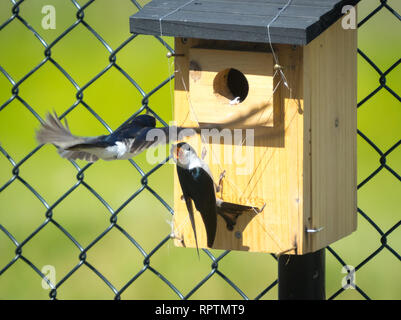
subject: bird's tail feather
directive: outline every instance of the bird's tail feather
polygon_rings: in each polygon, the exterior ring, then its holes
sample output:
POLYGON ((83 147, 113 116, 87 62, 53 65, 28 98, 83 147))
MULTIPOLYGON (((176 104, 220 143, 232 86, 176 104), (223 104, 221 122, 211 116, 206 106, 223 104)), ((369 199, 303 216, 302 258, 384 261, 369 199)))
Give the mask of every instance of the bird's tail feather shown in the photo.
POLYGON ((37 141, 42 144, 49 143, 53 144, 62 149, 66 149, 70 147, 80 143, 84 143, 87 139, 73 135, 69 129, 67 122, 65 127, 58 118, 56 113, 52 114, 48 113, 45 121, 40 128, 36 133, 37 141))

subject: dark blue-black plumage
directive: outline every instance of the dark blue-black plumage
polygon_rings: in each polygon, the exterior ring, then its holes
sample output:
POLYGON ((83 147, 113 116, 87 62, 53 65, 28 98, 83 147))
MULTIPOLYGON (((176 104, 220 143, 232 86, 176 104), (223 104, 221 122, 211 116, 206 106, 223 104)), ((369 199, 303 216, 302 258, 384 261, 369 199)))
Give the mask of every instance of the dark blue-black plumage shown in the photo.
MULTIPOLYGON (((177 172, 179 180, 188 211, 190 215, 191 223, 194 221, 193 214, 192 200, 194 203, 196 208, 201 214, 202 219, 204 223, 207 235, 207 243, 208 247, 212 247, 215 239, 217 225, 216 202, 216 197, 214 189, 214 182, 208 173, 202 167, 196 167, 190 170, 177 166, 177 172)), ((197 237, 195 231, 195 239, 197 244, 197 237)), ((194 225, 193 228, 195 230, 194 225)))
POLYGON ((48 114, 47 118, 37 133, 37 138, 40 143, 50 143, 55 145, 58 149, 59 154, 63 157, 74 160, 81 159, 92 162, 101 159, 107 160, 124 159, 128 159, 142 152, 148 148, 175 140, 181 135, 186 136, 194 134, 196 130, 192 128, 170 127, 166 127, 156 128, 156 120, 153 116, 145 114, 134 117, 122 125, 111 134, 92 137, 81 137, 73 135, 70 131, 67 124, 64 127, 56 115, 48 114))

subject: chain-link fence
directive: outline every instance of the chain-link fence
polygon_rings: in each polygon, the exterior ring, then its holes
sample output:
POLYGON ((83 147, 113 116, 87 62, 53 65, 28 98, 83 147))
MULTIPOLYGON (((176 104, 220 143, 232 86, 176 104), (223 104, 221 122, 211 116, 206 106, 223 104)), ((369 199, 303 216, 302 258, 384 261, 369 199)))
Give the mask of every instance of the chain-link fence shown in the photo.
MULTIPOLYGON (((174 214, 168 199, 169 188, 160 193, 160 176, 157 180, 152 180, 166 164, 168 159, 152 168, 142 164, 140 160, 134 159, 129 160, 130 167, 123 167, 128 171, 133 170, 138 172, 139 187, 122 202, 115 206, 111 206, 99 190, 99 181, 93 183, 89 173, 100 163, 87 164, 70 161, 76 171, 70 175, 76 180, 54 201, 46 200, 46 195, 25 177, 25 173, 39 168, 30 166, 37 154, 44 151, 40 145, 21 157, 14 155, 0 135, 0 155, 5 161, 1 162, 2 170, 8 177, 2 177, 0 189, 0 236, 0 297, 8 298, 7 291, 2 290, 1 279, 12 273, 17 264, 23 263, 50 287, 49 297, 55 300, 77 273, 86 268, 108 287, 115 299, 120 299, 126 291, 150 273, 167 285, 175 297, 182 299, 194 297, 195 293, 213 279, 219 278, 243 299, 259 299, 268 297, 267 293, 275 290, 278 282, 274 279, 263 284, 257 277, 254 286, 259 291, 254 295, 241 290, 236 278, 236 273, 225 267, 220 267, 231 254, 229 251, 203 250, 201 260, 209 262, 205 265, 200 263, 196 254, 189 254, 189 265, 182 264, 174 257, 168 258, 161 263, 156 258, 158 252, 169 246, 170 240, 170 232, 161 235, 149 230, 144 233, 158 242, 147 250, 141 243, 142 239, 134 233, 121 222, 121 213, 126 207, 135 203, 142 194, 147 193, 147 211, 152 212, 153 202, 160 203, 168 214, 174 214), (95 197, 99 202, 93 206, 104 206, 109 213, 107 226, 84 245, 77 233, 86 231, 84 226, 70 231, 72 227, 61 222, 57 215, 58 208, 79 189, 85 188, 88 192, 87 197, 95 197), (127 265, 129 277, 118 285, 102 271, 103 266, 95 262, 94 253, 103 254, 94 248, 106 238, 108 234, 116 231, 131 244, 123 246, 127 252, 119 252, 121 259, 131 251, 140 252, 142 265, 136 269, 127 265), (57 272, 57 280, 53 280, 46 270, 30 256, 31 249, 30 242, 50 228, 65 236, 71 244, 68 248, 72 252, 70 265, 65 273, 57 272), (15 234, 16 225, 9 226, 6 217, 14 214, 5 204, 11 201, 6 192, 16 184, 20 184, 40 202, 43 209, 40 213, 31 211, 27 206, 25 216, 15 223, 30 229, 27 236, 20 237, 15 234), (192 268, 195 263, 194 270, 199 271, 190 289, 185 291, 163 271, 182 273, 182 268, 192 268), (41 221, 37 224, 30 219, 30 215, 41 216, 41 221)), ((127 34, 127 38, 117 45, 111 46, 97 29, 105 27, 90 22, 85 14, 94 6, 104 6, 105 2, 91 0, 87 2, 72 0, 75 16, 70 25, 64 29, 50 42, 45 41, 38 29, 32 26, 24 11, 27 0, 11 0, 8 18, 0 22, 0 36, 17 25, 34 35, 41 49, 35 48, 43 54, 41 61, 20 77, 15 77, 12 73, 7 71, 7 61, 0 61, 2 98, 8 91, 8 96, 4 101, 0 101, 0 119, 5 111, 12 112, 21 106, 37 119, 36 127, 43 121, 35 105, 24 98, 24 90, 34 76, 49 65, 55 67, 74 88, 74 102, 61 113, 60 118, 69 117, 71 112, 78 108, 84 108, 111 133, 111 128, 97 106, 91 104, 85 96, 107 74, 114 71, 119 73, 131 86, 126 90, 133 90, 140 94, 141 106, 129 115, 133 117, 142 112, 147 111, 154 115, 163 125, 167 125, 168 119, 163 119, 158 108, 151 108, 153 96, 164 88, 167 91, 174 77, 170 74, 156 86, 146 91, 141 84, 144 76, 152 78, 151 70, 139 77, 136 72, 129 71, 120 65, 117 58, 125 51, 130 52, 142 36, 128 34, 128 18, 125 22, 126 30, 120 30, 120 34, 127 34), (104 68, 100 71, 89 75, 86 81, 76 81, 73 76, 54 53, 62 43, 70 41, 75 28, 84 28, 89 36, 93 36, 106 50, 104 68)), ((370 237, 374 237, 372 233, 379 235, 379 242, 375 249, 355 265, 355 270, 358 274, 385 251, 393 257, 392 266, 374 265, 377 273, 399 269, 401 258, 399 251, 400 226, 401 220, 396 221, 400 211, 391 212, 391 217, 397 222, 385 230, 367 208, 358 207, 359 222, 368 224, 374 228, 369 229, 370 237)), ((368 174, 358 185, 359 190, 365 188, 383 171, 387 171, 393 179, 391 188, 397 188, 401 181, 399 164, 389 161, 391 156, 400 151, 401 140, 400 132, 396 133, 397 141, 388 148, 380 147, 359 127, 359 145, 369 146, 377 154, 380 165, 368 174)), ((390 103, 400 108, 401 99, 396 87, 397 83, 388 84, 389 75, 397 73, 401 60, 398 56, 386 70, 382 70, 363 49, 358 49, 359 63, 368 63, 377 75, 370 73, 371 77, 379 81, 379 85, 360 100, 358 104, 359 112, 369 102, 374 100, 380 92, 386 91, 392 98, 390 103)), ((389 12, 400 29, 401 15, 394 9, 395 4, 385 0, 377 1, 372 0, 369 5, 375 4, 375 8, 359 22, 358 28, 369 28, 370 21, 383 11, 389 12)), ((342 253, 341 245, 336 249, 336 244, 327 248, 329 255, 328 259, 336 260, 339 268, 346 267, 345 272, 352 272, 347 266, 351 259, 342 253)), ((174 51, 161 37, 152 37, 152 49, 158 50, 164 55, 167 51, 174 51)), ((9 38, 0 38, 1 50, 5 52, 15 49, 19 39, 9 38)), ((348 286, 341 286, 341 282, 336 282, 337 289, 328 293, 328 298, 340 298, 348 286)), ((368 299, 372 296, 365 290, 363 280, 355 281, 355 290, 364 298, 368 299)), ((15 273, 11 276, 14 284, 24 290, 24 277, 15 273)), ((111 15, 104 17, 104 24, 111 26, 121 18, 111 15)), ((127 1, 131 6, 131 15, 142 6, 137 0, 127 1)), ((243 253, 230 263, 235 264, 241 260, 248 260, 251 253, 243 253)), ((119 185, 106 181, 116 193, 122 192, 119 185)), ((271 261, 259 260, 274 267, 276 257, 266 255, 271 261)), ((46 99, 48 92, 42 91, 36 93, 40 99, 46 99)), ((245 262, 243 267, 245 278, 251 267, 245 262)), ((25 118, 19 117, 19 128, 23 129, 25 118)), ((79 43, 72 43, 78 47, 74 57, 79 60, 79 43)), ((157 286, 152 289, 157 293, 152 297, 159 298, 157 286)), ((116 242, 109 249, 118 248, 120 242, 116 242)), ((84 215, 83 203, 77 203, 78 211, 81 206, 84 215)), ((164 92, 166 99, 170 99, 170 92, 164 92)), ((111 259, 110 265, 122 263, 111 259)), ((400 298, 399 286, 398 295, 387 298, 400 298)), ((114 105, 115 112, 120 112, 119 107, 114 105)), ((64 166, 70 165, 66 160, 62 160, 64 166)), ((354 243, 356 247, 365 245, 362 243, 354 243)), ((88 286, 79 290, 92 290, 88 286)), ((358 159, 359 165, 365 160, 358 159)), ((134 61, 139 65, 144 61, 134 61)), ((333 260, 329 275, 334 266, 333 260)), ((108 168, 102 165, 102 171, 108 168)), ((25 144, 22 139, 18 144, 25 144)), ((52 246, 49 241, 45 246, 52 246)), ((362 0, 361 7, 366 4, 362 0)), ((23 53, 29 55, 29 50, 23 53)), ((141 58, 146 59, 146 53, 141 58)), ((382 106, 374 105, 378 109, 382 106)), ((379 274, 376 281, 380 281, 379 274)), ((142 49, 146 50, 142 43, 142 49)), ((16 197, 13 201, 19 201, 16 197)), ((34 135, 33 131, 28 133, 34 135)))

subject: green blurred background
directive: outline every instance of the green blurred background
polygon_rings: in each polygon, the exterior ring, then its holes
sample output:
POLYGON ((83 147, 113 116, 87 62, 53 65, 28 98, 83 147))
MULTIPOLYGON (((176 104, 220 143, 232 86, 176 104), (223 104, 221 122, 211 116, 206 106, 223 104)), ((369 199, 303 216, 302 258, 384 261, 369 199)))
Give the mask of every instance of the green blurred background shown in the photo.
MULTIPOLYGON (((108 52, 83 25, 79 25, 52 48, 52 58, 66 70, 81 87, 108 65, 108 52)), ((113 68, 84 91, 84 99, 114 130, 141 106, 141 96, 124 76, 113 68)), ((54 219, 73 235, 84 248, 109 226, 110 213, 82 184, 54 209, 54 219)), ((60 158, 53 146, 45 146, 20 167, 20 175, 51 205, 76 183, 76 170, 70 162, 60 158)), ((118 230, 113 229, 87 253, 87 262, 95 266, 118 290, 143 267, 143 256, 118 230)), ((171 214, 146 190, 119 213, 117 222, 149 252, 170 232, 171 214)), ((61 114, 75 102, 76 90, 60 71, 48 62, 19 86, 19 95, 43 117, 47 111, 54 110, 61 114)), ((133 77, 147 93, 170 74, 165 49, 154 37, 138 36, 117 54, 117 63, 133 77)), ((358 110, 358 128, 385 152, 401 138, 401 104, 384 88, 358 110)), ((384 71, 401 57, 401 23, 385 8, 359 29, 358 47, 384 71)), ((22 183, 15 181, 0 194, 0 223, 21 242, 44 221, 46 209, 22 183)), ((172 282, 185 295, 210 272, 211 260, 203 253, 199 260, 194 249, 176 248, 170 240, 151 259, 151 266, 172 282)), ((31 32, 15 19, 0 32, 0 65, 17 81, 44 59, 44 48, 31 32)), ((358 205, 385 232, 400 220, 401 183, 387 170, 383 170, 358 192, 358 205)), ((231 252, 219 264, 218 268, 252 299, 277 278, 277 264, 269 254, 231 252)), ((40 269, 47 264, 56 267, 56 280, 60 281, 79 261, 79 251, 65 235, 50 223, 23 247, 23 255, 40 269)), ((104 162, 100 161, 85 171, 85 179, 115 210, 140 187, 140 175, 128 161, 104 162)), ((17 163, 38 145, 33 135, 40 122, 18 101, 14 100, 0 112, 0 144, 17 163)), ((385 248, 356 274, 356 282, 372 299, 401 299, 401 262, 385 248)), ((76 7, 68 0, 27 0, 20 7, 20 14, 49 44, 76 20, 76 7), (53 4, 56 9, 56 30, 45 30, 41 28, 42 6, 53 4)), ((85 10, 85 20, 115 49, 130 36, 128 18, 137 10, 129 0, 97 0, 85 10)), ((48 299, 49 291, 42 288, 40 278, 21 258, 0 277, 0 299, 48 299)), ((86 266, 81 266, 57 291, 58 299, 111 299, 114 294, 99 277, 86 266)), ((368 222, 359 216, 358 231, 332 246, 349 265, 356 266, 380 246, 380 236, 368 222)), ((177 295, 149 269, 122 294, 121 299, 176 299, 177 295)), ((80 104, 68 117, 71 130, 81 135, 106 134, 106 129, 80 104)), ((197 299, 236 299, 241 297, 219 275, 215 275, 191 297, 197 299)), ((358 182, 362 181, 379 166, 379 157, 367 143, 358 137, 358 182)), ((172 206, 172 189, 173 165, 167 164, 149 178, 149 185, 172 206)), ((358 57, 358 102, 379 85, 377 74, 365 60, 358 57)), ((171 86, 167 84, 150 99, 150 106, 165 120, 172 119, 171 86)), ((341 265, 327 252, 327 297, 341 288, 341 265)), ((0 231, 0 270, 15 256, 15 245, 0 231)), ((12 177, 12 167, 9 161, 0 153, 0 187, 12 177)), ((387 76, 387 85, 400 94, 401 72, 400 65, 387 76)), ((0 105, 10 98, 12 85, 0 72, 0 105)), ((358 15, 360 20, 380 4, 378 0, 361 0, 358 15)), ((387 158, 387 164, 401 174, 401 146, 387 158)), ((388 236, 388 244, 401 253, 401 227, 388 236)), ((11 16, 11 1, 0 0, 0 25, 11 16)), ((361 299, 361 295, 355 290, 345 290, 338 299, 361 299)), ((146 172, 150 167, 142 155, 135 159, 146 172)), ((276 287, 264 295, 262 299, 277 299, 276 287)), ((401 13, 401 1, 389 0, 389 5, 401 13)), ((216 256, 224 251, 211 250, 216 256)), ((173 45, 172 38, 166 38, 168 44, 173 45)))

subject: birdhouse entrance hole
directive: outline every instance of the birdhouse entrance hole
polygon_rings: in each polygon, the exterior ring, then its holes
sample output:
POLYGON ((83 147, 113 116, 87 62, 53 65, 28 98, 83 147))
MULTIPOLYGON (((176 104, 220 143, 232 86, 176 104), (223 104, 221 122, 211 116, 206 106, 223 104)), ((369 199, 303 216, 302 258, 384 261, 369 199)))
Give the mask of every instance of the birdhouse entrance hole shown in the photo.
POLYGON ((203 42, 202 46, 195 45, 194 40, 190 40, 179 49, 180 52, 187 52, 186 56, 178 58, 177 63, 183 66, 188 66, 188 88, 191 105, 190 117, 195 126, 197 122, 208 124, 222 124, 239 118, 243 119, 237 123, 238 128, 244 127, 265 128, 274 126, 273 83, 273 58, 271 52, 261 51, 252 51, 220 47, 216 48, 213 43, 203 42))
POLYGON ((235 102, 239 103, 244 101, 248 95, 249 89, 249 85, 247 79, 244 74, 240 71, 236 69, 232 68, 228 68, 219 72, 215 77, 213 83, 214 94, 219 97, 235 102))

